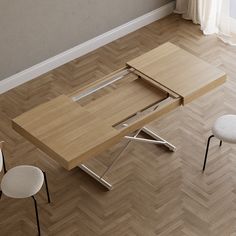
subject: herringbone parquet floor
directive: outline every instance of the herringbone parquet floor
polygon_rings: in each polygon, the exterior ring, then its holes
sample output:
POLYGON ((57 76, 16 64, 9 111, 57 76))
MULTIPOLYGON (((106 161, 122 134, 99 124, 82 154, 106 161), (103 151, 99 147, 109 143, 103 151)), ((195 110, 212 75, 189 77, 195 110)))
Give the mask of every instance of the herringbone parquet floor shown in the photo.
MULTIPOLYGON (((88 236, 137 236, 165 236, 169 235, 182 236, 231 236, 236 235, 236 145, 225 144, 219 149, 217 141, 213 141, 209 156, 209 160, 205 174, 201 172, 206 140, 210 132, 211 126, 215 119, 223 114, 230 113, 236 114, 236 48, 225 45, 214 36, 203 36, 198 26, 182 19, 175 14, 145 27, 97 50, 77 60, 71 62, 36 79, 10 91, 0 96, 0 138, 7 142, 6 148, 7 166, 12 167, 19 164, 33 164, 47 171, 53 204, 46 204, 45 188, 37 195, 42 231, 42 235, 67 236, 71 235, 88 236), (69 172, 65 170, 23 138, 11 129, 11 119, 30 109, 63 93, 68 93, 81 86, 97 79, 123 66, 125 62, 167 41, 170 41, 227 72, 229 78, 226 84, 186 106, 178 109, 150 124, 157 132, 177 146, 176 153, 170 153, 153 145, 138 143, 132 143, 112 171, 107 175, 107 179, 114 184, 114 190, 107 192, 98 184, 79 169, 75 169, 69 172)), ((0 236, 37 235, 32 199, 17 200, 4 197, 0 202, 0 236)), ((108 163, 122 144, 100 155, 104 166, 108 163)))

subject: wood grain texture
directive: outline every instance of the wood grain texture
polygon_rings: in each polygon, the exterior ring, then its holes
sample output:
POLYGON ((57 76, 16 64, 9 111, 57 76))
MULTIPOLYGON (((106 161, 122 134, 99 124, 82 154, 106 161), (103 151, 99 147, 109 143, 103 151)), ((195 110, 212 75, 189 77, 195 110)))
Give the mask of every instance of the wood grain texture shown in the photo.
MULTIPOLYGON (((121 134, 130 134, 126 131, 134 132, 133 126, 139 129, 148 124, 147 121, 153 121, 157 116, 152 115, 152 112, 146 115, 146 119, 135 121, 135 125, 131 123, 128 128, 123 128, 122 132, 116 131, 113 127, 125 121, 127 127, 126 120, 133 116, 157 103, 162 101, 169 96, 167 91, 171 90, 175 93, 177 93, 183 98, 183 102, 186 103, 206 93, 225 82, 225 73, 201 60, 182 49, 169 42, 164 44, 139 57, 128 63, 131 67, 145 75, 145 78, 140 77, 133 74, 133 80, 129 81, 129 76, 122 77, 123 85, 107 94, 97 97, 92 93, 92 99, 82 107, 76 102, 66 95, 62 95, 51 101, 21 115, 13 120, 13 127, 17 132, 30 141, 32 140, 37 147, 43 150, 46 154, 50 155, 64 167, 69 170, 77 166, 87 160, 94 157, 121 140, 122 138, 121 134), (160 90, 157 85, 152 84, 155 82, 161 85, 160 90), (166 92, 162 91, 163 85, 167 88, 166 92), (171 59, 178 63, 170 63, 171 59), (150 80, 146 80, 148 76, 150 80), (149 83, 152 79, 153 83, 149 83)), ((176 106, 158 105, 159 114, 166 114, 162 110, 169 111, 176 106)), ((94 89, 94 85, 90 85, 89 90, 94 89)), ((103 83, 108 79, 105 76, 103 83)))
POLYGON ((224 83, 226 79, 226 74, 222 71, 209 64, 188 52, 169 42, 164 44, 139 57, 132 60, 127 63, 130 66, 141 72, 150 78, 183 97, 184 104, 185 104, 204 94, 212 88, 214 88, 218 85, 224 83))
POLYGON ((160 90, 149 84, 141 79, 136 79, 127 85, 123 86, 108 94, 97 99, 85 106, 84 106, 86 110, 102 119, 109 125, 113 126, 118 123, 134 115, 139 111, 141 111, 146 108, 160 101, 161 101, 167 97, 167 93, 160 90))
MULTIPOLYGON (((184 20, 180 16, 171 15, 101 48, 80 59, 71 62, 37 79, 10 91, 0 96, 0 140, 5 140, 5 153, 7 168, 22 164, 34 164, 47 172, 52 204, 48 205, 45 188, 36 196, 39 204, 39 214, 41 222, 42 235, 65 236, 144 236, 235 236, 236 230, 236 146, 225 143, 220 149, 218 140, 212 140, 212 145, 209 151, 209 157, 205 174, 201 173, 204 156, 206 141, 211 132, 212 123, 221 115, 231 113, 236 115, 236 48, 226 45, 214 36, 203 36, 198 26, 184 20), (228 76, 227 82, 222 86, 186 105, 167 114, 149 125, 158 133, 178 147, 176 153, 170 153, 160 147, 139 143, 132 143, 116 165, 105 178, 115 185, 113 191, 107 192, 86 174, 77 169, 67 171, 14 131, 11 127, 11 119, 62 94, 68 94, 120 68, 128 61, 168 41, 171 42, 213 65, 226 72, 228 76)), ((12 199, 3 196, 0 202, 0 220, 1 236, 31 236, 37 234, 33 202, 29 199, 20 200, 12 199)), ((88 164, 100 174, 108 164, 109 165, 124 143, 122 143, 99 155, 95 161, 88 164)))
POLYGON ((38 147, 50 155, 67 169, 71 169, 86 159, 86 157, 98 152, 98 150, 105 150, 110 143, 114 143, 113 139, 120 133, 110 126, 106 124, 106 122, 98 117, 90 113, 64 94, 19 116, 13 120, 13 127, 20 133, 31 141, 38 147))
MULTIPOLYGON (((13 129, 46 153, 68 170, 76 167, 84 162, 88 159, 92 158, 119 142, 123 137, 123 133, 127 134, 134 131, 134 127, 143 123, 148 120, 153 120, 154 116, 150 114, 150 118, 146 119, 142 118, 142 123, 136 123, 128 128, 121 131, 116 130, 113 126, 134 115, 138 112, 158 102, 163 100, 167 97, 166 93, 140 79, 134 79, 134 80, 115 90, 110 93, 103 96, 92 101, 83 107, 66 95, 62 95, 27 112, 19 116, 12 120, 12 125, 13 129)), ((164 107, 159 109, 163 115, 165 113, 160 110, 166 108, 164 107)))

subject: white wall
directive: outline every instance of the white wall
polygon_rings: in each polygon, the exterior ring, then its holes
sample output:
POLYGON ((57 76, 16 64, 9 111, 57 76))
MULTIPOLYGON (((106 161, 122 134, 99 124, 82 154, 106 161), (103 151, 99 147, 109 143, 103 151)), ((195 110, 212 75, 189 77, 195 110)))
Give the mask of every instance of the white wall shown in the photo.
POLYGON ((75 46, 144 14, 160 7, 172 0, 55 0, 0 0, 0 80, 4 79, 56 55, 75 46))

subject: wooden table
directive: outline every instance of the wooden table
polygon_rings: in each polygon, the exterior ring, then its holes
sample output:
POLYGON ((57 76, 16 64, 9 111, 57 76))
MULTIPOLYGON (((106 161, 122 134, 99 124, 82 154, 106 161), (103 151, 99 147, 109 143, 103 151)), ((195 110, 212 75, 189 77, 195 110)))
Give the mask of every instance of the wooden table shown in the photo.
POLYGON ((109 169, 105 171, 103 175, 99 176, 88 168, 83 163, 87 160, 92 158, 125 138, 129 141, 149 142, 166 146, 173 152, 175 147, 152 131, 144 126, 155 119, 181 105, 184 105, 225 82, 226 78, 226 74, 222 71, 194 56, 171 43, 166 43, 153 50, 128 62, 125 67, 99 80, 68 95, 62 95, 31 110, 19 116, 12 120, 12 126, 16 131, 59 163, 65 168, 69 170, 78 166, 89 174, 109 189, 113 186, 102 178, 109 169), (150 135, 153 139, 145 139, 138 136, 141 131, 150 135))

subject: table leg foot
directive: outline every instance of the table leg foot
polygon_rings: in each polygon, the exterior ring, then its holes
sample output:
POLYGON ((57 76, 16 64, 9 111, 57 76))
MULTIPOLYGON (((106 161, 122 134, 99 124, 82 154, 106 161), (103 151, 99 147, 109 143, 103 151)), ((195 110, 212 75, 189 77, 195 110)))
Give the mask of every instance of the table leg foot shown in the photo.
POLYGON ((81 169, 97 181, 101 184, 106 188, 109 190, 113 189, 112 188, 112 185, 104 179, 98 175, 86 166, 87 165, 82 164, 81 165, 77 166, 81 169))

